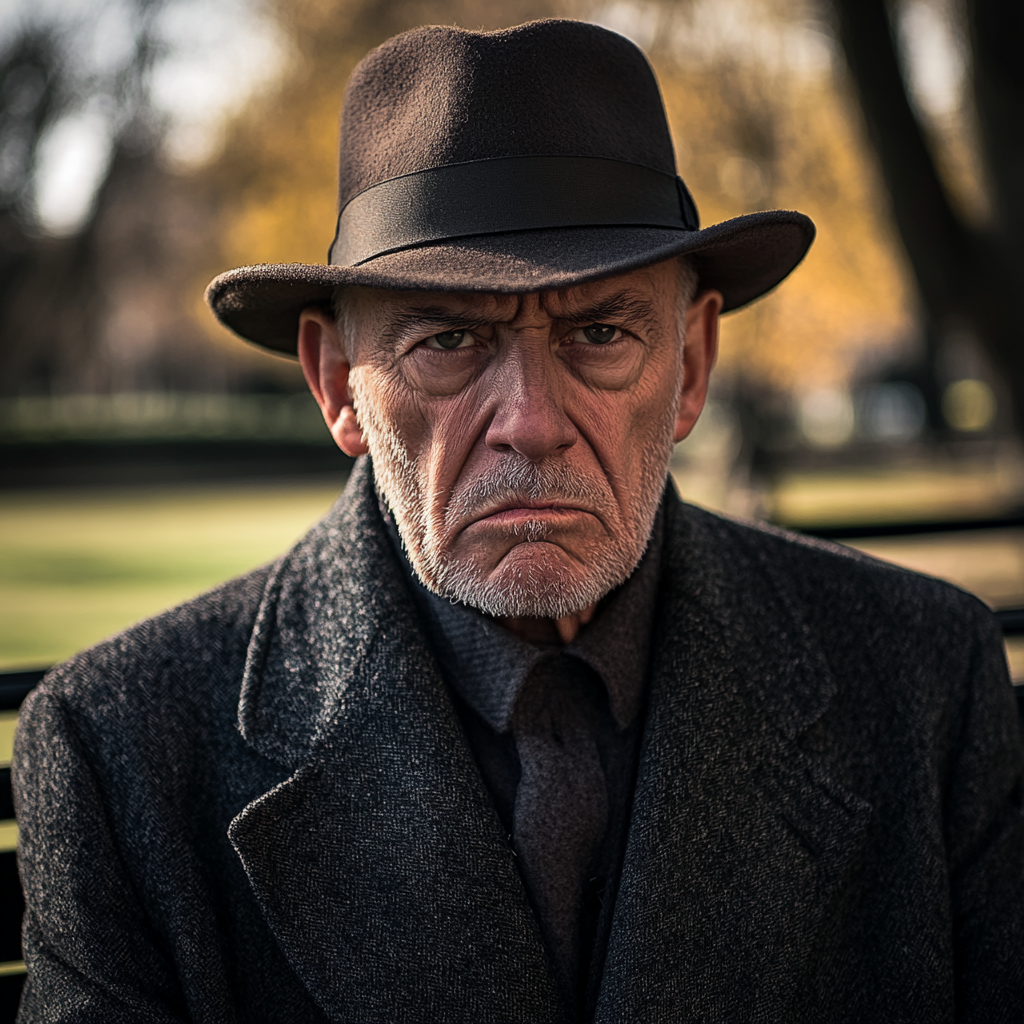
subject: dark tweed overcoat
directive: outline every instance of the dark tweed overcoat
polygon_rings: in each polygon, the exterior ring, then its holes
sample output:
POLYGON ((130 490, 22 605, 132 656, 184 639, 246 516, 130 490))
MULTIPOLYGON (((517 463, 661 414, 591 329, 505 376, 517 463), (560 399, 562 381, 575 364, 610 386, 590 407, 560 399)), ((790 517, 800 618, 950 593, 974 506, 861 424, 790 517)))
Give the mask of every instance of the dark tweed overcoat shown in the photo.
MULTIPOLYGON (((509 843, 486 792, 383 528, 366 462, 336 508, 282 560, 134 628, 62 665, 31 697, 22 715, 15 759, 29 974, 20 1020, 100 1022, 557 1021, 565 1015, 509 843)), ((706 1021, 1004 1021, 1024 1018, 1024 821, 1021 809, 1022 760, 1014 702, 993 618, 980 603, 953 588, 820 543, 732 522, 681 504, 673 495, 667 508, 665 558, 648 713, 633 814, 595 1019, 601 1022, 706 1021)))

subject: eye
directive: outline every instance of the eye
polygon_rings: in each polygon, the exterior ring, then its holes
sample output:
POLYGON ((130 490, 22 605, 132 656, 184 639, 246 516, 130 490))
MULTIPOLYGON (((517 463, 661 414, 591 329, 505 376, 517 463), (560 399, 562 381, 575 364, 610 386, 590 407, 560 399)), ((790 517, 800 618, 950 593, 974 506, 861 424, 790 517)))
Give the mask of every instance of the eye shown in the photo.
POLYGON ((433 349, 452 350, 467 346, 472 343, 472 338, 468 330, 452 330, 438 333, 425 339, 423 343, 425 347, 433 349))
POLYGON ((573 340, 580 340, 595 345, 605 345, 611 342, 619 340, 622 336, 621 330, 611 325, 603 324, 592 324, 577 329, 572 333, 573 340))

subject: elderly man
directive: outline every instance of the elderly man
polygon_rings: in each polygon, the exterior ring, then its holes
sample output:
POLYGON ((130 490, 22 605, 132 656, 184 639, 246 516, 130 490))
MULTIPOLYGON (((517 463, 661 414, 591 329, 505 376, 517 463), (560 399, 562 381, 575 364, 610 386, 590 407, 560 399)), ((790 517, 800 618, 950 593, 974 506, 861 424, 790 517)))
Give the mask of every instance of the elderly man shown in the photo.
POLYGON ((1020 738, 1000 643, 987 609, 951 587, 773 529, 738 524, 681 504, 666 482, 670 451, 698 419, 715 355, 717 317, 774 287, 803 257, 814 229, 799 213, 762 213, 700 230, 692 200, 678 177, 654 75, 632 43, 592 25, 551 20, 492 34, 428 27, 391 39, 358 66, 347 89, 342 134, 338 230, 328 266, 259 266, 223 274, 208 291, 215 314, 250 341, 297 355, 335 441, 360 461, 337 507, 282 560, 131 630, 56 669, 25 708, 17 752, 29 975, 22 1021, 743 1021, 1010 1020, 1024 1016, 1024 848, 1020 738))

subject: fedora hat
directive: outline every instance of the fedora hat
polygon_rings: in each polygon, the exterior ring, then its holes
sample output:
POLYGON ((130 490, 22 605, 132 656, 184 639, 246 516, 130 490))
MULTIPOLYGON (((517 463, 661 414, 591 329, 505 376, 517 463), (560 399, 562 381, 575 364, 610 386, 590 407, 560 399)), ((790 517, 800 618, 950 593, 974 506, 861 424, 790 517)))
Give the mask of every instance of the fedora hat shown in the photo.
POLYGON ((338 218, 327 264, 265 264, 238 268, 218 276, 207 288, 207 300, 218 319, 243 338, 279 353, 295 355, 299 313, 307 306, 330 302, 338 286, 357 285, 388 289, 517 293, 564 288, 643 267, 682 254, 690 255, 702 287, 722 291, 725 311, 741 307, 779 284, 803 258, 815 235, 811 220, 798 212, 770 211, 746 215, 701 229, 695 204, 676 170, 673 146, 655 74, 641 51, 623 36, 586 22, 545 19, 497 32, 475 32, 449 27, 422 27, 396 36, 369 53, 353 71, 344 96, 340 141, 338 218))

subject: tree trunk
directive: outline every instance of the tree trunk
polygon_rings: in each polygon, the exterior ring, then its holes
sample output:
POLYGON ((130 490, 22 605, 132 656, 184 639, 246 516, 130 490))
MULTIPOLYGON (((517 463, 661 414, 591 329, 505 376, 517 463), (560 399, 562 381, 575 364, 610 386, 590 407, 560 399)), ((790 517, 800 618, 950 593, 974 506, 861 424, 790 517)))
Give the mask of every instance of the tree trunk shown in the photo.
POLYGON ((934 339, 968 325, 1003 374, 1013 399, 1018 425, 1024 420, 1024 324, 1018 296, 1024 292, 1024 258, 1019 254, 1024 237, 1024 199, 1020 193, 1024 174, 1024 148, 1020 128, 1024 121, 1020 73, 1013 59, 1024 27, 1019 4, 1008 0, 973 0, 971 11, 976 97, 985 158, 995 194, 996 222, 993 229, 978 233, 960 220, 950 204, 922 129, 907 98, 885 0, 833 0, 841 43, 892 204, 892 213, 914 272, 926 318, 925 331, 934 339))

